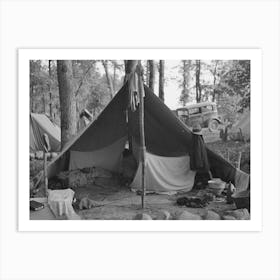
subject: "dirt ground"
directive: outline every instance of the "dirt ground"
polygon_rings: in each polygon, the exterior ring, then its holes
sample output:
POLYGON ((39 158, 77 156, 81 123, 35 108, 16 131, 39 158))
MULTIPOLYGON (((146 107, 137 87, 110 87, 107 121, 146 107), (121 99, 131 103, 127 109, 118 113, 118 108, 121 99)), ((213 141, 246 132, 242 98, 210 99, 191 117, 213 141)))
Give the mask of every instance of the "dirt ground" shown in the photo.
POLYGON ((186 210, 194 214, 204 215, 207 210, 213 210, 222 216, 225 211, 236 209, 234 204, 226 204, 225 198, 221 198, 218 200, 212 202, 204 208, 193 208, 182 206, 177 206, 176 201, 179 197, 186 196, 194 196, 200 191, 196 190, 186 193, 179 193, 175 195, 153 194, 147 194, 145 197, 145 209, 141 209, 141 195, 137 195, 136 193, 129 190, 129 188, 111 187, 90 186, 75 189, 76 197, 82 197, 86 196, 95 202, 98 206, 90 209, 80 210, 76 207, 75 210, 79 216, 83 219, 112 220, 132 220, 137 214, 144 213, 148 214, 153 218, 151 219, 159 220, 163 219, 163 214, 162 210, 167 210, 171 215, 171 219, 175 219, 182 211, 186 210))

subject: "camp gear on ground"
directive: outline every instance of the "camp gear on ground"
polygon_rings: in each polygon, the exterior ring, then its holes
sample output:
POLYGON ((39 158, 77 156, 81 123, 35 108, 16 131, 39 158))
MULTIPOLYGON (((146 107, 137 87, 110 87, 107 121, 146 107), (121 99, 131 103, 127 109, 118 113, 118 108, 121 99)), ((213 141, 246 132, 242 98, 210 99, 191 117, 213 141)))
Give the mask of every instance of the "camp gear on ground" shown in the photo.
POLYGON ((226 183, 224 182, 219 178, 214 178, 208 181, 208 190, 216 195, 221 195, 226 186, 226 183))
POLYGON ((199 197, 181 197, 177 199, 177 205, 182 206, 184 206, 192 208, 202 208, 206 206, 209 202, 209 198, 207 198, 206 196, 201 198, 199 197))
POLYGON ((233 199, 237 209, 244 208, 246 208, 249 212, 250 210, 250 192, 249 190, 245 190, 234 194, 232 196, 233 199))
POLYGON ((44 149, 44 144, 43 137, 44 133, 48 135, 50 148, 50 151, 55 152, 59 152, 60 150, 61 137, 60 134, 60 128, 53 122, 44 114, 39 114, 31 113, 30 116, 30 152, 43 151, 44 149))
POLYGON ((232 197, 232 196, 235 192, 236 190, 234 186, 231 182, 229 182, 226 187, 226 191, 227 201, 228 204, 232 204, 234 201, 232 197))
POLYGON ((96 203, 96 202, 92 200, 87 197, 82 197, 84 198, 80 199, 78 206, 80 210, 87 209, 92 209, 90 208, 101 206, 101 205, 96 203))
MULTIPOLYGON (((69 171, 69 166, 81 169, 87 167, 97 166, 114 172, 119 173, 121 169, 121 160, 123 151, 128 138, 128 129, 133 140, 138 145, 134 148, 133 155, 138 162, 138 149, 140 141, 139 128, 139 111, 129 112, 128 124, 127 122, 126 115, 128 100, 128 86, 126 83, 122 88, 115 96, 94 122, 89 125, 66 144, 63 150, 48 166, 48 174, 49 179, 63 171, 69 171)), ((146 156, 148 161, 150 156, 156 156, 161 157, 161 162, 168 162, 164 165, 169 165, 169 157, 177 158, 186 157, 187 161, 192 149, 192 143, 193 137, 202 137, 193 134, 149 88, 145 87, 145 96, 144 100, 145 120, 146 156)), ((208 162, 214 177, 219 178, 226 182, 230 181, 238 188, 235 182, 236 169, 227 161, 217 154, 205 147, 205 152, 208 157, 208 162)), ((169 182, 169 173, 165 174, 160 167, 154 166, 154 172, 150 172, 155 184, 147 185, 146 191, 151 191, 155 190, 159 193, 175 189, 180 190, 189 189, 189 179, 186 184, 174 185, 161 184, 164 182, 169 182)), ((187 168, 183 174, 181 168, 177 180, 182 182, 184 176, 191 172, 187 168)), ((140 176, 134 182, 137 186, 141 186, 140 176)), ((150 169, 148 164, 147 171, 150 169)))
POLYGON ((72 206, 72 204, 74 196, 74 191, 71 189, 67 189, 63 190, 49 190, 48 199, 48 203, 50 208, 56 217, 64 217, 67 219, 79 219, 79 217, 75 212, 72 206))
POLYGON ((35 211, 37 211, 44 208, 44 204, 41 203, 34 200, 31 200, 30 203, 30 210, 35 211))

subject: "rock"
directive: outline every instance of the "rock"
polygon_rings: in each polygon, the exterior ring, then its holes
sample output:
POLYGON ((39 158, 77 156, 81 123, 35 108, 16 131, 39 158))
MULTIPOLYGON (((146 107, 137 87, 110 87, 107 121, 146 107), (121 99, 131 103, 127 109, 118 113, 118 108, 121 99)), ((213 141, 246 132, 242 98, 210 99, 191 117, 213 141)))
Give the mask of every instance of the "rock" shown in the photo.
POLYGON ((206 212, 203 216, 202 216, 204 220, 221 220, 221 218, 219 214, 211 210, 207 211, 206 212))
POLYGON ((171 220, 172 218, 171 214, 166 210, 161 210, 159 213, 158 218, 157 216, 157 220, 171 220))
POLYGON ((200 215, 191 213, 185 210, 185 211, 182 212, 177 215, 176 216, 176 220, 200 220, 202 219, 200 215))
POLYGON ((152 220, 151 216, 145 213, 139 213, 141 214, 137 214, 133 219, 134 220, 152 220))
POLYGON ((234 217, 230 215, 226 215, 222 217, 224 221, 225 220, 236 220, 235 217, 234 217))
POLYGON ((232 216, 238 220, 250 220, 250 215, 247 209, 245 208, 243 209, 239 209, 231 211, 228 211, 227 213, 232 216))

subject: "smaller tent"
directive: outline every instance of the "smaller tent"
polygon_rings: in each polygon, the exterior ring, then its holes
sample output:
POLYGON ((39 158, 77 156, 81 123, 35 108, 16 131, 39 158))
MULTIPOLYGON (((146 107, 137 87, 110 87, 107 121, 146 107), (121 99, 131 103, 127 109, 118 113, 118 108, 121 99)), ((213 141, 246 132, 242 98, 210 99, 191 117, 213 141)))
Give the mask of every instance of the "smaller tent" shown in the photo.
POLYGON ((246 110, 242 115, 241 114, 239 120, 234 125, 230 133, 231 137, 231 138, 235 139, 238 138, 242 138, 247 141, 250 140, 250 110, 246 110))
POLYGON ((33 152, 40 151, 44 150, 43 138, 44 132, 48 135, 51 148, 52 153, 53 152, 58 152, 60 151, 61 135, 60 128, 53 122, 44 114, 40 114, 32 113, 30 115, 30 152, 33 152))

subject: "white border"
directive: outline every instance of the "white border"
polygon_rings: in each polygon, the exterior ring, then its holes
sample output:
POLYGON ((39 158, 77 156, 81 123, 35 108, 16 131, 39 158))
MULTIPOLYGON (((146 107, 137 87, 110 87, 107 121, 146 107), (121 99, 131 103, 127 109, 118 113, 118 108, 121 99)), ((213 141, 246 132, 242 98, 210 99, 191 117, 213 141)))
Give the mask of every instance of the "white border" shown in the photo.
POLYGON ((262 86, 261 59, 261 49, 18 49, 18 77, 19 81, 18 88, 19 105, 18 120, 19 135, 18 144, 19 157, 18 166, 19 173, 18 184, 18 230, 21 231, 261 231, 262 227, 262 157, 260 152, 262 149, 262 128, 260 124, 262 123, 262 97, 261 90, 262 86), (33 59, 44 59, 48 60, 65 59, 149 59, 163 59, 167 60, 188 59, 200 59, 204 60, 217 59, 221 60, 244 59, 251 60, 251 220, 245 221, 229 221, 231 220, 211 221, 204 220, 200 221, 106 221, 88 220, 74 221, 70 220, 64 221, 59 220, 55 221, 41 221, 29 220, 29 166, 28 162, 29 156, 29 60, 33 59))

